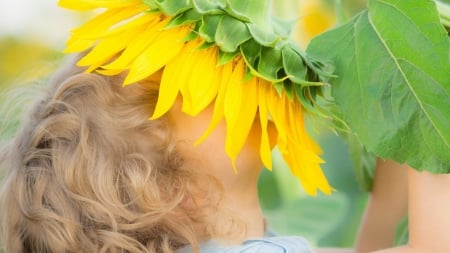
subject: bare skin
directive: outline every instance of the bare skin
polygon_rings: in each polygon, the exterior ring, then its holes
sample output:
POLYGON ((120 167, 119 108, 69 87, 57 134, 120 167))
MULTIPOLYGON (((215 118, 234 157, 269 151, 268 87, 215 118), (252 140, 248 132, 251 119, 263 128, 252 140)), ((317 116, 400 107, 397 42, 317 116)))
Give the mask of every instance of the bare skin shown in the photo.
POLYGON ((374 183, 364 217, 362 221, 355 248, 357 252, 362 253, 372 252, 378 250, 394 246, 394 241, 396 226, 407 213, 407 171, 409 167, 406 165, 399 164, 390 160, 385 160, 378 159, 375 174, 374 183))
POLYGON ((376 253, 423 253, 432 252, 430 251, 424 251, 412 248, 409 246, 401 246, 403 247, 398 247, 384 250, 373 252, 376 253))
MULTIPOLYGON (((373 252, 378 253, 443 253, 450 252, 450 219, 447 218, 450 207, 450 174, 433 174, 429 172, 419 172, 405 165, 397 164, 391 161, 379 161, 377 168, 373 189, 359 235, 355 251, 359 253, 373 252), (393 242, 395 227, 400 219, 405 215, 408 210, 409 220, 409 244, 401 247, 390 248, 393 242)), ((321 253, 347 252, 347 251, 317 251, 321 253)))
POLYGON ((448 210, 450 210, 450 174, 444 174, 438 175, 427 172, 418 172, 412 169, 408 169, 409 208, 409 225, 410 241, 408 246, 384 250, 376 253, 426 253, 430 252, 437 253, 441 253, 450 252, 450 219, 448 219, 448 210))
MULTIPOLYGON (((263 237, 266 231, 264 219, 258 198, 257 183, 259 175, 263 166, 259 156, 259 149, 261 130, 259 124, 255 123, 253 127, 246 143, 237 160, 238 173, 234 172, 229 158, 224 151, 224 146, 226 129, 223 121, 201 145, 193 147, 193 144, 208 126, 214 108, 211 106, 197 116, 193 117, 184 114, 181 109, 181 99, 178 99, 176 103, 169 112, 169 120, 173 128, 173 134, 175 139, 179 140, 180 147, 187 157, 193 158, 191 165, 196 166, 200 169, 206 169, 209 174, 217 178, 223 186, 223 198, 218 209, 226 212, 230 212, 234 214, 236 219, 242 221, 246 228, 244 236, 240 230, 231 231, 237 233, 226 238, 214 238, 227 243, 236 244, 253 237, 263 237), (237 238, 235 241, 229 238, 237 238)), ((351 250, 319 249, 317 253, 351 253, 351 250)), ((269 125, 270 139, 275 141, 276 137, 276 132, 273 126, 269 125)), ((225 229, 229 227, 226 220, 218 223, 225 229)), ((224 217, 219 217, 212 223, 216 223, 224 217)), ((273 145, 276 142, 271 141, 273 145)))
MULTIPOLYGON (((230 235, 229 238, 215 238, 219 240, 222 239, 228 243, 239 243, 244 240, 253 237, 262 237, 265 233, 265 222, 259 202, 257 188, 257 184, 258 178, 263 166, 259 156, 259 137, 261 132, 259 124, 254 124, 248 140, 237 159, 236 163, 238 171, 235 173, 232 166, 231 161, 224 151, 226 132, 226 127, 223 120, 205 141, 201 143, 197 146, 193 146, 196 140, 201 136, 208 126, 213 112, 213 106, 209 107, 198 115, 194 117, 184 114, 181 109, 181 99, 178 99, 176 103, 169 112, 169 119, 173 129, 173 136, 178 142, 179 147, 184 155, 189 158, 190 166, 202 170, 219 180, 222 186, 222 194, 219 206, 218 211, 232 215, 234 219, 238 220, 245 228, 244 233, 240 230, 236 230, 236 235, 230 235), (230 238, 237 238, 234 240, 230 240, 230 238)), ((217 217, 217 219, 213 219, 214 227, 218 224, 225 229, 229 228, 231 223, 230 219, 222 217, 217 217)))

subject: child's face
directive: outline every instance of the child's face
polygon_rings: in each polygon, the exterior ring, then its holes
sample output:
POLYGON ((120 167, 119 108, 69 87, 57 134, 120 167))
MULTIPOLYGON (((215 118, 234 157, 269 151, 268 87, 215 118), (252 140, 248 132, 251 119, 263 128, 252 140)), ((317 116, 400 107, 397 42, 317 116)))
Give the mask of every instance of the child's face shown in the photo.
MULTIPOLYGON (((194 117, 187 115, 181 111, 181 99, 180 96, 168 114, 170 125, 171 123, 173 136, 176 141, 182 153, 188 161, 194 162, 195 166, 209 171, 213 168, 222 167, 216 171, 212 173, 219 178, 250 177, 258 177, 262 164, 259 153, 261 130, 258 117, 256 118, 246 142, 243 148, 237 158, 236 165, 238 173, 234 173, 231 163, 231 159, 225 153, 226 126, 223 120, 212 133, 201 143, 197 146, 193 145, 204 132, 207 128, 210 122, 214 109, 213 104, 208 107, 198 115, 194 117)), ((275 144, 276 132, 275 127, 270 123, 268 127, 272 146, 275 144)))

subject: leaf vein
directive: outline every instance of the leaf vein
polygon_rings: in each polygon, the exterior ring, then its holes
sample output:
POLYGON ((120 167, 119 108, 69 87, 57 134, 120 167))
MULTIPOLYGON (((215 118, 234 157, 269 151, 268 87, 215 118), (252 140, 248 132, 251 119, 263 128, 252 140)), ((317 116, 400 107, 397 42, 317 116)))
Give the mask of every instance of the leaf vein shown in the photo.
MULTIPOLYGON (((410 81, 406 75, 403 69, 400 65, 398 60, 393 53, 389 47, 385 42, 382 36, 373 22, 369 14, 368 17, 369 22, 377 36, 379 40, 385 48, 392 60, 399 70, 407 86, 414 96, 416 101, 426 117, 435 130, 446 144, 448 145, 445 140, 445 139, 442 134, 439 130, 434 122, 431 118, 428 112, 424 107, 417 94, 414 88, 411 86, 410 81)), ((427 76, 429 76, 428 73, 427 76)), ((384 1, 379 1, 382 2, 384 1)))

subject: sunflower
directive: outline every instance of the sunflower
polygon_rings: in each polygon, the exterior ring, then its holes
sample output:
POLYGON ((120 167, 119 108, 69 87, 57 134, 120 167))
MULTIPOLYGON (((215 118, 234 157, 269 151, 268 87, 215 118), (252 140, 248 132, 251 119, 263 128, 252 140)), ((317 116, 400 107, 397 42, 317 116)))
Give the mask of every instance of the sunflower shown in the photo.
POLYGON ((237 172, 235 161, 247 138, 254 120, 259 120, 262 130, 260 149, 260 157, 265 167, 272 170, 271 149, 267 127, 271 120, 278 131, 277 146, 293 173, 300 181, 307 193, 314 195, 319 190, 329 195, 332 191, 320 167, 323 161, 320 157, 321 149, 306 132, 303 115, 305 108, 315 110, 314 99, 325 79, 330 76, 324 69, 324 65, 310 59, 290 41, 282 23, 271 18, 267 1, 250 1, 218 0, 214 1, 190 0, 60 0, 58 5, 75 10, 84 10, 104 8, 104 12, 73 31, 66 48, 66 53, 89 51, 77 64, 86 67, 88 72, 96 71, 105 75, 114 75, 128 71, 124 85, 132 84, 147 78, 162 69, 159 96, 155 110, 149 119, 157 119, 169 111, 180 93, 183 99, 182 110, 187 114, 194 116, 201 112, 209 105, 214 103, 214 112, 209 126, 196 144, 207 138, 221 120, 225 120, 227 130, 225 150, 237 172))

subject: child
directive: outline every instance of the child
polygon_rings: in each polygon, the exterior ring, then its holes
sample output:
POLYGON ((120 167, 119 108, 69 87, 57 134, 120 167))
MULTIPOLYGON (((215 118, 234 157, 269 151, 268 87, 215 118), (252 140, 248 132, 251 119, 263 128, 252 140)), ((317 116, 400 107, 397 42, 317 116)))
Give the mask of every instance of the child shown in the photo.
MULTIPOLYGON (((68 44, 68 51, 85 53, 75 60, 77 68, 73 62, 51 81, 47 93, 32 109, 22 128, 1 153, 1 167, 9 170, 1 195, 1 228, 5 252, 184 252, 188 251, 219 252, 226 249, 234 253, 264 247, 267 252, 312 252, 305 240, 299 237, 267 237, 267 231, 258 200, 256 183, 262 166, 271 167, 271 149, 276 143, 309 193, 314 194, 318 189, 330 194, 331 190, 320 169, 319 149, 304 129, 301 103, 314 103, 314 94, 326 74, 317 63, 306 58, 284 37, 272 30, 273 42, 263 38, 253 38, 249 31, 259 32, 257 25, 260 17, 251 15, 255 27, 245 28, 239 41, 223 35, 232 34, 230 26, 241 27, 249 24, 239 3, 234 3, 227 12, 217 16, 215 10, 205 10, 180 1, 155 2, 127 1, 69 1, 60 1, 63 6, 78 9, 106 7, 106 11, 75 31, 68 44), (289 91, 277 91, 271 80, 284 84, 289 91), (254 49, 260 50, 261 59, 254 58, 254 49), (268 58, 280 57, 278 61, 270 63, 268 58), (216 29, 213 39, 206 36, 216 29)), ((261 16, 269 11, 263 3, 261 16)))
MULTIPOLYGON (((261 238, 267 233, 257 197, 256 184, 262 165, 259 155, 259 137, 262 129, 256 123, 236 162, 239 172, 235 175, 228 157, 223 150, 225 139, 225 126, 222 122, 203 143, 194 148, 193 143, 209 122, 212 112, 210 107, 194 118, 181 112, 180 98, 164 117, 149 121, 147 116, 152 114, 158 97, 159 72, 138 84, 122 87, 123 76, 106 77, 101 75, 81 73, 82 69, 73 67, 73 62, 52 80, 47 93, 33 108, 24 126, 2 154, 2 165, 8 167, 10 171, 2 192, 2 234, 6 252, 113 252, 123 250, 130 252, 170 252, 188 244, 198 247, 198 241, 212 238, 236 244, 247 238, 261 238)), ((284 246, 293 248, 295 252, 310 252, 306 242, 298 237, 281 238, 284 246)), ((277 252, 276 244, 269 241, 251 241, 246 243, 270 244, 269 252, 277 252)), ((203 243, 202 253, 211 246, 203 243)))

